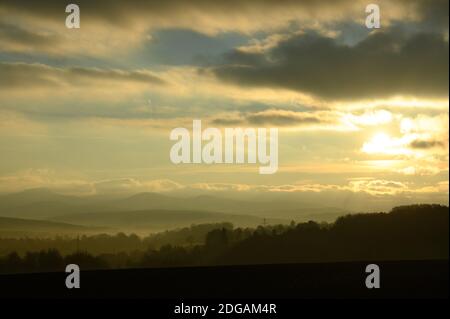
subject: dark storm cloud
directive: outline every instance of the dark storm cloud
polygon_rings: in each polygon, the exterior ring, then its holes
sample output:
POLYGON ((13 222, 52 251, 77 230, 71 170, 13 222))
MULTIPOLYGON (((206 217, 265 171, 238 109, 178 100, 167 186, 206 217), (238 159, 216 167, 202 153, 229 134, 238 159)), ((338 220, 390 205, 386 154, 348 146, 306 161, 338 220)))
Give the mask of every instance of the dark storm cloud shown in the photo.
POLYGON ((298 35, 281 42, 275 47, 263 53, 249 53, 236 50, 225 55, 225 64, 211 68, 218 78, 238 85, 287 88, 327 98, 345 99, 379 97, 401 94, 425 96, 448 96, 448 43, 441 34, 423 33, 408 36, 392 30, 388 32, 380 32, 373 34, 354 46, 339 44, 334 39, 321 36, 314 33, 298 35))
POLYGON ((405 4, 410 3, 416 3, 416 10, 421 18, 421 23, 425 26, 440 30, 448 30, 449 20, 449 0, 415 0, 403 0, 405 4))
MULTIPOLYGON (((287 11, 298 9, 307 15, 314 14, 319 18, 326 15, 330 11, 345 17, 345 12, 356 6, 358 12, 371 2, 360 0, 286 0, 282 1, 238 0, 217 1, 211 0, 167 0, 163 1, 157 0, 111 0, 105 1, 79 0, 75 3, 81 7, 83 19, 110 23, 116 25, 125 25, 132 22, 136 16, 158 17, 165 21, 176 13, 190 14, 194 12, 209 15, 217 15, 223 18, 228 15, 245 14, 250 19, 252 15, 262 12, 270 14, 277 10, 287 11)), ((390 10, 396 6, 401 8, 403 12, 412 13, 420 17, 422 21, 443 27, 448 28, 448 0, 381 0, 377 2, 383 10, 390 10)), ((39 1, 33 0, 0 0, 0 10, 4 9, 6 13, 23 13, 31 16, 58 21, 66 17, 65 8, 70 2, 58 0, 43 0, 39 1)))
MULTIPOLYGON (((90 19, 96 19, 118 25, 130 23, 136 15, 161 16, 169 16, 175 12, 190 12, 194 11, 209 14, 219 14, 223 16, 228 14, 232 14, 262 10, 271 10, 276 8, 297 7, 307 10, 319 10, 325 7, 330 7, 335 8, 352 4, 355 0, 295 0, 273 1, 247 0, 248 1, 234 0, 223 1, 203 0, 193 0, 189 1, 181 0, 168 0, 164 1, 156 0, 117 0, 101 1, 79 0, 75 2, 80 7, 85 18, 90 19)), ((30 0, 1 0, 0 7, 17 12, 22 12, 33 15, 55 20, 65 16, 65 7, 69 2, 57 0, 44 0, 40 1, 30 0)))
POLYGON ((146 83, 160 85, 166 83, 157 76, 144 72, 138 71, 126 71, 109 69, 87 68, 76 67, 68 68, 56 68, 40 64, 12 63, 0 63, 0 89, 35 87, 55 87, 66 84, 71 85, 91 85, 96 83, 101 84, 102 81, 135 82, 146 83))

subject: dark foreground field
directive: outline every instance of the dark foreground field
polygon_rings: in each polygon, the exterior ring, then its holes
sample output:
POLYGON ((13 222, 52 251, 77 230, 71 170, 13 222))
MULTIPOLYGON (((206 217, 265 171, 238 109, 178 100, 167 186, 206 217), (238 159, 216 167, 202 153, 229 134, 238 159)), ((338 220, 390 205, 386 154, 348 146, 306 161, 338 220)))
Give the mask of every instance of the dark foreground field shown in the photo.
POLYGON ((369 262, 326 263, 320 264, 292 264, 270 265, 201 267, 87 271, 81 271, 81 288, 68 290, 65 286, 66 273, 54 273, 0 275, 0 298, 178 298, 349 298, 448 298, 448 260, 444 261, 417 261, 377 262, 381 270, 381 289, 367 289, 365 285, 365 267, 369 262))

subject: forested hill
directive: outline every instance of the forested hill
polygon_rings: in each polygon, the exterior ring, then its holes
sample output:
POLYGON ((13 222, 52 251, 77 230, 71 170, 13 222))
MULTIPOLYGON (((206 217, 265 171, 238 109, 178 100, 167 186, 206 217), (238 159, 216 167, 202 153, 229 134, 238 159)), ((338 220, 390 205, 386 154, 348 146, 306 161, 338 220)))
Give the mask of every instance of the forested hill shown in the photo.
POLYGON ((389 213, 355 214, 338 218, 334 224, 320 225, 314 222, 302 223, 291 229, 280 234, 256 231, 254 235, 226 250, 218 259, 222 263, 241 264, 295 262, 315 262, 369 260, 400 260, 423 259, 449 259, 449 208, 441 205, 414 205, 408 206, 396 207, 389 213))

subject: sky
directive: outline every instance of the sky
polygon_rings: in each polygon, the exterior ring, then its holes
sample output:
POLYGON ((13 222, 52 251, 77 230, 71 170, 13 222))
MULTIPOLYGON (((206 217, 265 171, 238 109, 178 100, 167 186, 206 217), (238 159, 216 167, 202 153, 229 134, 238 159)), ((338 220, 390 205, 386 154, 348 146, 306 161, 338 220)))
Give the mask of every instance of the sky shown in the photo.
POLYGON ((359 199, 360 207, 382 208, 410 202, 448 203, 449 121, 448 63, 448 0, 380 0, 381 29, 368 29, 365 25, 367 1, 356 0, 236 1, 177 0, 159 1, 75 1, 80 8, 80 29, 67 29, 64 1, 22 1, 0 0, 0 193, 43 187, 65 194, 82 195, 158 192, 184 194, 211 193, 226 196, 285 196, 316 199, 319 204, 333 200, 340 203, 359 199), (204 127, 279 128, 279 169, 274 175, 260 175, 256 164, 173 164, 168 155, 174 142, 169 139, 170 131, 178 126, 192 129, 192 119, 200 119, 204 127))

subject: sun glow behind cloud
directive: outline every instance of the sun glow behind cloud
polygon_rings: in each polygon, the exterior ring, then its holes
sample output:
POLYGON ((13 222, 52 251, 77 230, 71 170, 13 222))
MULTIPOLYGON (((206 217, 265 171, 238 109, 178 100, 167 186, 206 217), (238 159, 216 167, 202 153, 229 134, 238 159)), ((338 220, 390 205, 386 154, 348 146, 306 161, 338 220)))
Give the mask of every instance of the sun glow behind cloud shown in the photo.
POLYGON ((411 154, 410 150, 404 148, 405 142, 403 139, 392 138, 386 133, 381 132, 374 135, 369 142, 364 143, 363 148, 362 146, 362 151, 369 154, 379 154, 400 155, 406 155, 411 154))

